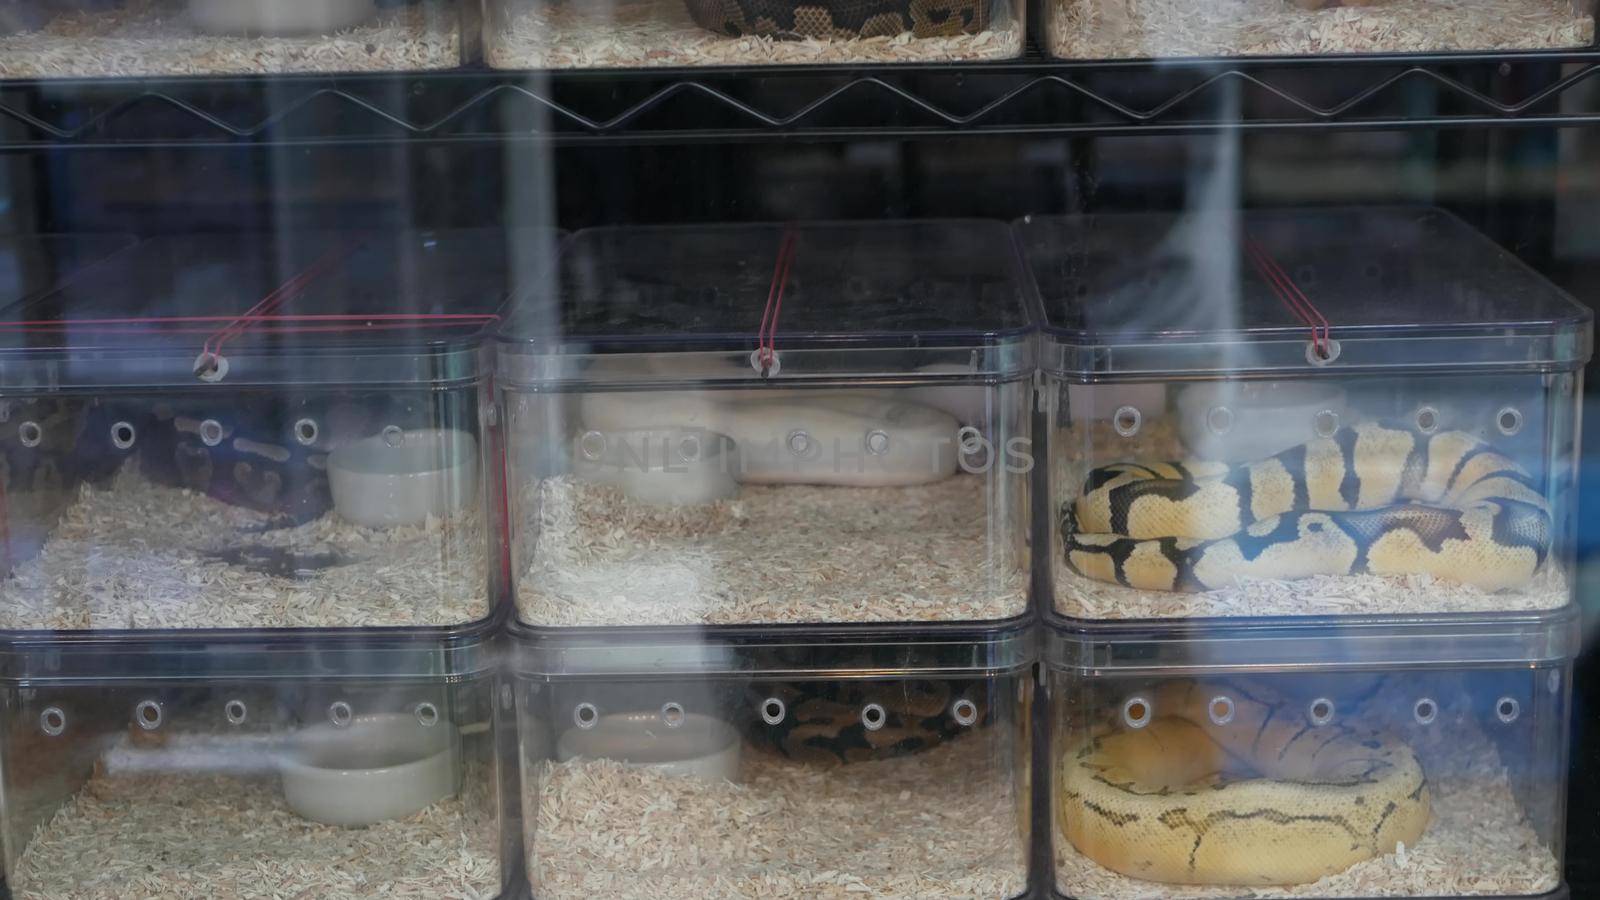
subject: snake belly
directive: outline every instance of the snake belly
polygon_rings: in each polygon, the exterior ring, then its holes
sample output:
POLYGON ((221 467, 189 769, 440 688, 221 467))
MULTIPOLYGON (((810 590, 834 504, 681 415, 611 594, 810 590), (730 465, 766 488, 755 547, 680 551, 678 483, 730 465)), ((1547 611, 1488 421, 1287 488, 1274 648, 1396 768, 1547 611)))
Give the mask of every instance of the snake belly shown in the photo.
POLYGON ((809 38, 817 39, 892 36, 910 32, 916 37, 934 37, 978 33, 990 27, 989 5, 995 0, 684 0, 692 19, 703 28, 734 37, 752 35, 794 39, 809 38))
POLYGON ((1142 729, 1106 725, 1070 746, 1059 761, 1056 813, 1058 831, 1083 855, 1109 869, 1128 876, 1163 883, 1256 886, 1302 884, 1340 872, 1358 862, 1395 851, 1398 844, 1414 845, 1429 823, 1430 801, 1425 774, 1409 746, 1383 733, 1331 723, 1317 726, 1263 691, 1187 680, 1163 685, 1151 699, 1153 719, 1142 729), (1220 695, 1233 702, 1226 724, 1216 725, 1210 710, 1220 695))
POLYGON ((1146 590, 1201 591, 1233 585, 1241 578, 1289 580, 1322 574, 1427 575, 1492 591, 1520 588, 1533 578, 1550 552, 1551 518, 1546 500, 1527 471, 1483 441, 1461 431, 1430 433, 1366 422, 1308 442, 1263 460, 1236 466, 1208 462, 1120 463, 1091 471, 1079 496, 1062 505, 1060 520, 1067 568, 1085 577, 1146 590))

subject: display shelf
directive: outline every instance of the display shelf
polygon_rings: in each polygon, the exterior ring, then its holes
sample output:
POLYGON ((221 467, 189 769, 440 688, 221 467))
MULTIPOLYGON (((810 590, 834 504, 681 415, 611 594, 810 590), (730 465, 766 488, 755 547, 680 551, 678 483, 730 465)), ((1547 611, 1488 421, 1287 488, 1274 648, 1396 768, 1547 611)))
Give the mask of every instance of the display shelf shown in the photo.
POLYGON ((1138 134, 1345 128, 1381 129, 1583 125, 1600 122, 1600 91, 1587 89, 1600 73, 1600 51, 1183 61, 1051 62, 1032 56, 1014 62, 901 66, 801 66, 754 68, 603 70, 517 73, 470 71, 424 75, 308 76, 0 82, 0 151, 109 148, 361 145, 404 141, 488 143, 506 141, 673 143, 914 137, 929 134, 1138 134))

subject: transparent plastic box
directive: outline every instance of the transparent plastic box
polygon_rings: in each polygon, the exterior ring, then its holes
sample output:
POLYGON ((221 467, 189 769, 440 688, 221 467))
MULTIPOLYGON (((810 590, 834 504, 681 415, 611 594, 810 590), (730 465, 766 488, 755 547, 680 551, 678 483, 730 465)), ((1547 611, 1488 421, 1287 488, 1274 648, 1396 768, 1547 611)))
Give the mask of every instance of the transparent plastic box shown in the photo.
POLYGON ((1051 825, 1055 894, 1086 900, 1177 898, 1561 896, 1572 660, 1580 644, 1577 610, 1568 607, 1549 612, 1424 620, 1364 619, 1322 624, 1283 619, 1194 628, 1177 623, 1084 623, 1051 634, 1047 649, 1051 825))
POLYGON ((1210 0, 1198 4, 1169 0, 1141 3, 1130 0, 1045 0, 1041 5, 1044 44, 1053 57, 1072 59, 1178 58, 1425 53, 1586 48, 1595 40, 1595 6, 1592 0, 1468 0, 1443 8, 1423 0, 1210 0))
POLYGON ((786 65, 816 63, 917 63, 1015 58, 1023 54, 1026 4, 1018 0, 906 0, 869 4, 838 0, 811 2, 781 0, 490 0, 485 3, 483 48, 489 66, 504 69, 786 65))
POLYGON ((1042 302, 1046 407, 1049 423, 1052 614, 1087 619, 1434 613, 1555 608, 1570 599, 1582 368, 1591 351, 1591 313, 1457 218, 1433 209, 1383 208, 1027 220, 1017 226, 1042 302))
POLYGON ((1020 616, 1029 608, 1028 514, 1031 346, 1013 246, 1006 228, 993 223, 931 222, 914 224, 690 226, 591 230, 574 235, 565 246, 557 292, 527 296, 502 335, 498 381, 506 411, 515 584, 519 619, 532 626, 731 626, 765 624, 1000 621, 1020 616))
POLYGON ((502 822, 502 784, 515 783, 514 760, 498 737, 514 727, 496 708, 491 658, 482 631, 447 642, 331 644, 6 644, 0 715, 0 764, 6 895, 21 900, 41 898, 302 897, 496 897, 516 868, 501 836, 517 831, 514 822, 502 822))
POLYGON ((104 234, 67 235, 61 234, 0 235, 0 308, 24 300, 39 292, 47 290, 84 268, 99 262, 132 244, 135 240, 127 235, 104 234))
POLYGON ((0 524, 4 577, 0 579, 0 631, 141 632, 375 628, 444 629, 487 620, 503 594, 502 465, 492 394, 492 329, 505 296, 504 243, 477 233, 350 233, 190 236, 147 241, 80 273, 55 290, 0 311, 0 524))
POLYGON ((1027 891, 1031 800, 1033 651, 1031 630, 1020 629, 932 641, 875 644, 837 639, 747 645, 606 636, 519 642, 515 663, 522 770, 525 858, 532 895, 549 900, 592 897, 645 898, 876 896, 886 898, 953 896, 1012 898, 1027 891))
POLYGON ((264 74, 430 70, 458 67, 472 55, 481 26, 476 2, 452 0, 327 0, 315 3, 298 0, 6 0, 0 3, 0 78, 39 79, 74 77, 264 74))

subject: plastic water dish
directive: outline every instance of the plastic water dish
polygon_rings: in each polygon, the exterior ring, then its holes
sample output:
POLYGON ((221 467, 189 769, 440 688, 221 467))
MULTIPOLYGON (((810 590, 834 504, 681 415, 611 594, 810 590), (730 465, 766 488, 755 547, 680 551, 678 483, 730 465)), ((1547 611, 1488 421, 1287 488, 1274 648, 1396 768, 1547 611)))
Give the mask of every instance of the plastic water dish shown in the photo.
POLYGON ((680 712, 677 725, 669 725, 659 712, 630 712, 597 716, 590 727, 573 727, 563 733, 557 743, 557 756, 562 762, 576 758, 608 759, 673 775, 691 776, 711 780, 737 780, 740 759, 740 741, 734 728, 725 721, 701 714, 680 712))
POLYGON ((1283 382, 1222 381, 1196 384, 1181 391, 1178 396, 1180 435, 1185 445, 1199 458, 1230 463, 1239 463, 1263 459, 1319 436, 1330 436, 1348 418, 1346 392, 1335 385, 1301 381, 1283 382))
POLYGON ((391 430, 341 446, 330 454, 328 465, 330 488, 335 509, 342 518, 371 528, 422 524, 428 516, 444 516, 466 507, 475 496, 477 480, 477 451, 475 438, 467 432, 444 429, 391 430))
POLYGON ((309 727, 296 734, 278 763, 286 802, 295 813, 311 821, 340 826, 363 826, 408 816, 458 792, 460 779, 459 735, 452 724, 440 720, 429 727, 407 712, 354 717, 344 728, 326 724, 309 727))
POLYGON ((236 34, 270 36, 285 36, 329 34, 356 26, 373 17, 377 10, 375 0, 189 0, 189 18, 196 28, 203 32, 214 34, 236 34))

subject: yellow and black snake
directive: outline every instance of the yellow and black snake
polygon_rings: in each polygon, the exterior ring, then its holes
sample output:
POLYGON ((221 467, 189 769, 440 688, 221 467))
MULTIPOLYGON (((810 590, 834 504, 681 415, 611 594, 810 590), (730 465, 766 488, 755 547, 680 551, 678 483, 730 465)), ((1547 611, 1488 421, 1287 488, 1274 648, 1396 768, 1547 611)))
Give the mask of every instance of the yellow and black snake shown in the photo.
POLYGON ((917 37, 953 36, 980 32, 990 27, 990 7, 996 0, 684 0, 691 16, 699 26, 734 37, 753 35, 792 39, 811 38, 819 39, 888 36, 910 32, 917 37))
POLYGON ((1525 470, 1482 440, 1460 431, 1425 432, 1365 422, 1310 441, 1263 460, 1238 466, 1207 462, 1119 463, 1091 471, 1079 496, 1062 505, 1060 520, 1067 568, 1087 578, 1148 590, 1199 591, 1228 586, 1243 578, 1289 580, 1322 574, 1427 575, 1492 591, 1522 587, 1535 575, 1549 553, 1552 525, 1546 499, 1525 470))
POLYGON ((831 681, 752 684, 747 691, 750 708, 761 712, 772 699, 781 703, 785 713, 775 721, 752 720, 746 730, 753 743, 770 748, 793 760, 810 763, 841 764, 899 757, 931 749, 970 728, 986 725, 989 717, 988 685, 982 679, 970 680, 906 680, 877 682, 831 681), (865 713, 869 706, 882 712, 877 716, 865 713))

